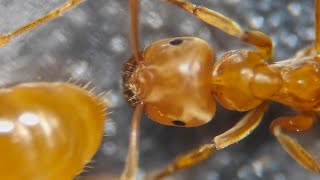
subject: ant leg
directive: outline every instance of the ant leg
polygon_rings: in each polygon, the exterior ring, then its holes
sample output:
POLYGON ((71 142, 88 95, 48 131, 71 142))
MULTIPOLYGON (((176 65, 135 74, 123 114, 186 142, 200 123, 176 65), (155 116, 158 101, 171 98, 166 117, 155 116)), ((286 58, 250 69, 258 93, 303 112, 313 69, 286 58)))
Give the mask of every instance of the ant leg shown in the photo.
POLYGON ((194 15, 205 22, 213 26, 218 28, 226 33, 230 35, 238 38, 244 42, 254 45, 265 59, 270 59, 272 55, 272 50, 273 46, 270 37, 263 33, 258 31, 244 31, 237 23, 225 16, 217 12, 202 6, 198 6, 186 0, 165 0, 181 8, 194 15))
POLYGON ((67 2, 62 6, 49 12, 49 13, 44 16, 29 23, 19 28, 14 31, 10 32, 6 34, 0 34, 0 47, 3 46, 7 45, 10 40, 15 37, 26 32, 31 30, 48 21, 58 17, 60 15, 64 12, 70 9, 80 3, 81 0, 68 0, 68 2, 67 2))
POLYGON ((154 175, 151 175, 151 178, 147 176, 146 180, 147 179, 159 180, 172 174, 179 170, 187 168, 192 166, 208 158, 214 151, 222 149, 226 147, 239 141, 249 135, 258 125, 261 121, 263 115, 267 107, 267 103, 263 103, 263 104, 259 106, 255 109, 249 112, 233 127, 224 133, 214 138, 211 143, 205 144, 185 154, 178 156, 174 161, 170 163, 163 169, 154 175))
POLYGON ((307 56, 311 56, 320 55, 320 0, 315 0, 314 3, 314 7, 315 15, 314 13, 315 25, 314 24, 315 32, 315 40, 313 45, 309 46, 306 47, 300 50, 295 53, 294 58, 298 58, 296 59, 302 58, 307 56))
POLYGON ((143 104, 138 104, 135 109, 134 114, 132 120, 131 130, 130 137, 130 141, 125 167, 123 171, 120 179, 123 180, 134 180, 136 176, 138 165, 138 155, 139 157, 138 143, 139 125, 140 121, 143 111, 143 104))
POLYGON ((270 128, 273 134, 277 139, 282 146, 297 162, 307 169, 313 172, 319 173, 320 171, 320 167, 313 156, 306 151, 298 142, 289 136, 283 133, 283 129, 285 131, 303 131, 308 129, 311 128, 315 120, 315 117, 313 113, 305 113, 300 115, 292 116, 287 116, 278 118, 274 120, 271 124, 270 128))

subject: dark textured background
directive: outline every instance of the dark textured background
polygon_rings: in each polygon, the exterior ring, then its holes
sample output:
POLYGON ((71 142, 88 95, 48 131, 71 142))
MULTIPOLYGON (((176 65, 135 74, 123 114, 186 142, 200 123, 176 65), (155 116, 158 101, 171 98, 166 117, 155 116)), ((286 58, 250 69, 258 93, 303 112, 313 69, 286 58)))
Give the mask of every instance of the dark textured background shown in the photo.
MULTIPOLYGON (((128 133, 132 110, 123 98, 121 88, 121 68, 131 54, 128 36, 128 25, 127 0, 88 0, 83 3, 63 16, 33 31, 13 40, 8 46, 0 49, 0 86, 5 87, 22 82, 39 81, 66 81, 71 77, 85 83, 89 81, 96 87, 98 92, 112 90, 108 97, 113 105, 112 114, 106 123, 106 136, 95 159, 79 179, 110 179, 121 172, 125 158, 127 146, 128 133)), ((320 179, 320 177, 305 170, 298 165, 282 150, 280 146, 268 132, 268 126, 272 119, 289 112, 285 106, 273 105, 269 110, 262 124, 246 139, 222 151, 216 153, 203 163, 191 169, 184 171, 169 179, 174 180, 234 180, 238 179, 251 180, 261 179, 270 180, 285 180, 320 179)), ((260 29, 270 35, 275 43, 275 59, 280 60, 288 58, 298 49, 312 42, 313 36, 313 1, 265 0, 258 1, 254 0, 198 0, 198 4, 203 4, 228 16, 240 23, 244 27, 249 28, 260 29)), ((142 122, 140 143, 141 151, 141 175, 147 170, 151 170, 162 166, 176 155, 207 142, 214 136, 233 126, 242 114, 225 110, 219 107, 216 115, 212 122, 202 127, 187 129, 161 126, 145 118, 142 122)), ((190 15, 170 5, 158 0, 141 0, 142 5, 141 20, 141 47, 161 38, 180 36, 197 36, 209 41, 216 50, 218 57, 228 50, 247 47, 236 39, 229 36, 199 21, 190 15)), ((63 0, 48 1, 30 0, 0 0, 0 33, 8 32, 19 26, 40 16, 53 8, 63 4, 63 0)), ((304 134, 298 137, 311 149, 320 149, 319 133, 304 134)))

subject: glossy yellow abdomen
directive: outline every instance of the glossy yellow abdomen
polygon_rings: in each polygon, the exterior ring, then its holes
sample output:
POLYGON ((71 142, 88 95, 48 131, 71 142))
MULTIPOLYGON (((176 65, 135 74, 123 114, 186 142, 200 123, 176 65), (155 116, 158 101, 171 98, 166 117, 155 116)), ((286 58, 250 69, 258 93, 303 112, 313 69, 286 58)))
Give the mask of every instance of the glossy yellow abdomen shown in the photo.
POLYGON ((74 85, 66 83, 29 83, 16 86, 9 89, 0 89, 0 173, 1 179, 12 180, 26 180, 30 179, 37 180, 69 180, 76 176, 91 159, 96 152, 102 139, 105 116, 103 103, 90 93, 74 85))

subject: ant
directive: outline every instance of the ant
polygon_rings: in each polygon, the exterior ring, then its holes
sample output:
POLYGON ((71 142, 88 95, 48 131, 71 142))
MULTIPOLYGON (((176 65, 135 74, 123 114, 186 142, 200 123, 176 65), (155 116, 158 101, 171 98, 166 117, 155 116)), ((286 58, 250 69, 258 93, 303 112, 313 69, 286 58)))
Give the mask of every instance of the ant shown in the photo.
POLYGON ((189 152, 179 156, 165 167, 154 174, 149 174, 146 179, 162 179, 173 174, 177 171, 194 165, 209 157, 214 152, 225 148, 247 137, 260 123, 268 105, 268 101, 275 101, 291 107, 296 110, 296 115, 278 117, 270 124, 270 131, 286 151, 302 166, 312 172, 319 173, 320 167, 313 156, 308 152, 295 140, 286 134, 286 132, 299 132, 308 130, 314 125, 317 113, 320 109, 319 97, 320 93, 320 38, 320 0, 314 0, 315 22, 315 37, 314 44, 299 51, 290 59, 272 63, 270 59, 273 55, 273 46, 271 38, 262 32, 253 30, 245 30, 235 22, 227 17, 213 10, 194 4, 187 0, 165 0, 168 2, 194 15, 201 20, 244 42, 254 46, 256 50, 243 49, 226 52, 221 59, 215 62, 215 53, 205 40, 193 37, 178 37, 159 40, 146 47, 143 51, 139 51, 138 18, 139 2, 135 0, 129 0, 131 20, 131 44, 134 55, 125 66, 124 85, 128 101, 135 109, 132 124, 131 136, 126 165, 121 178, 122 180, 133 179, 136 175, 138 160, 137 136, 139 131, 138 124, 143 112, 151 119, 161 124, 182 127, 194 127, 203 125, 210 122, 215 113, 216 108, 215 99, 225 108, 237 111, 248 111, 246 115, 233 127, 220 135, 213 138, 211 142, 200 146, 189 152))
MULTIPOLYGON (((1 100, 0 107, 0 150, 1 154, 0 171, 1 179, 19 180, 22 179, 45 179, 49 180, 64 179, 72 179, 80 173, 84 167, 92 158, 97 151, 102 140, 104 127, 106 116, 105 111, 108 104, 100 99, 99 95, 95 95, 91 90, 87 90, 90 84, 89 83, 81 87, 70 82, 32 82, 19 84, 8 88, 0 88, 0 94, 1 100)), ((48 21, 57 17, 66 11, 79 4, 81 0, 68 0, 64 5, 50 12, 46 15, 21 27, 16 30, 6 34, 0 34, 0 46, 6 46, 12 38, 29 31, 48 21)))

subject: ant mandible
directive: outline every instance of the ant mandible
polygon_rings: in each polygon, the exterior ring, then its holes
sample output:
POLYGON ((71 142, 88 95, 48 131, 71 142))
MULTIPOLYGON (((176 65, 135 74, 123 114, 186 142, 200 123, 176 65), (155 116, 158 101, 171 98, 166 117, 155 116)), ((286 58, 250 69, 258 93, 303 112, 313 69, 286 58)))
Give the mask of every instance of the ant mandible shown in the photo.
POLYGON ((122 179, 131 179, 135 177, 138 161, 138 151, 137 142, 138 124, 142 111, 151 119, 161 124, 172 126, 187 127, 194 127, 206 124, 211 120, 215 113, 215 99, 226 109, 241 111, 249 111, 236 125, 222 134, 217 136, 209 143, 202 145, 188 153, 179 156, 172 162, 155 174, 147 176, 147 179, 161 179, 174 173, 179 170, 189 167, 207 158, 211 154, 217 150, 223 149, 241 140, 250 134, 259 124, 267 107, 267 100, 275 101, 289 106, 297 110, 296 115, 279 117, 271 122, 270 130, 285 150, 301 165, 312 172, 319 173, 320 167, 313 156, 306 151, 297 141, 284 133, 294 131, 298 132, 307 130, 313 126, 316 118, 316 114, 320 109, 320 103, 319 99, 320 91, 320 0, 315 0, 315 40, 313 45, 297 52, 293 58, 275 63, 270 62, 273 46, 270 37, 260 31, 244 30, 235 22, 221 14, 202 6, 198 6, 186 0, 165 0, 194 15, 201 20, 246 43, 253 45, 258 50, 233 50, 226 53, 214 65, 215 54, 206 41, 193 37, 179 37, 160 40, 146 47, 143 51, 139 53, 138 20, 139 1, 135 0, 129 0, 131 20, 131 43, 134 55, 125 66, 124 85, 128 101, 135 108, 129 148, 125 170, 122 175, 122 179))
MULTIPOLYGON (((0 166, 0 173, 1 179, 19 180, 22 179, 43 179, 52 180, 63 179, 67 180, 72 179, 81 172, 84 167, 92 158, 99 148, 102 139, 104 126, 106 104, 90 91, 87 91, 89 84, 83 87, 79 87, 71 83, 59 82, 52 83, 44 82, 35 82, 33 83, 24 83, 8 88, 4 88, 0 89, 0 150, 1 157, 0 166)), ((0 35, 0 46, 5 46, 11 39, 32 29, 48 21, 57 17, 67 10, 79 4, 81 0, 70 0, 62 6, 50 12, 46 15, 12 32, 0 35)))

